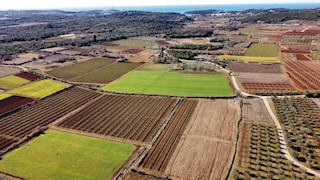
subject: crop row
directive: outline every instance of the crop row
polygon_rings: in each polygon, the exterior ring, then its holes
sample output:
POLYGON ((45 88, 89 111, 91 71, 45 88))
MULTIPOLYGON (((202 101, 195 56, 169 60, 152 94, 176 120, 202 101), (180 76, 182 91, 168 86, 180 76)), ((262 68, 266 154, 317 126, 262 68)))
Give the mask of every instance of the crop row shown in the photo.
POLYGON ((12 96, 0 101, 0 116, 5 113, 9 112, 18 108, 21 106, 22 106, 33 101, 34 101, 34 99, 28 98, 17 96, 12 96))
POLYGON ((320 156, 319 152, 320 148, 320 108, 311 99, 303 98, 286 98, 282 99, 278 98, 274 98, 273 101, 275 105, 279 118, 281 122, 284 126, 285 134, 288 140, 288 144, 292 152, 293 156, 302 162, 307 164, 311 168, 318 170, 320 170, 320 156))
POLYGON ((168 98, 148 97, 127 96, 113 95, 106 95, 89 106, 84 110, 77 114, 57 124, 59 127, 103 135, 111 136, 143 142, 149 142, 165 119, 170 113, 177 102, 177 99, 168 98))
POLYGON ((183 132, 192 115, 197 104, 197 100, 184 100, 184 101, 161 133, 157 140, 145 157, 140 164, 140 167, 147 169, 159 171, 164 172, 176 147, 183 132))
POLYGON ((64 115, 72 111, 81 106, 90 100, 94 98, 99 96, 101 94, 90 91, 75 87, 60 93, 54 96, 48 98, 35 104, 25 108, 13 114, 4 117, 0 119, 0 135, 3 135, 21 139, 27 136, 35 130, 48 125, 64 115))
POLYGON ((277 128, 273 125, 267 125, 255 123, 244 123, 241 129, 241 138, 239 150, 237 157, 238 163, 233 175, 233 179, 290 179, 316 179, 313 175, 303 171, 301 168, 289 162, 281 151, 280 143, 278 135, 277 128))

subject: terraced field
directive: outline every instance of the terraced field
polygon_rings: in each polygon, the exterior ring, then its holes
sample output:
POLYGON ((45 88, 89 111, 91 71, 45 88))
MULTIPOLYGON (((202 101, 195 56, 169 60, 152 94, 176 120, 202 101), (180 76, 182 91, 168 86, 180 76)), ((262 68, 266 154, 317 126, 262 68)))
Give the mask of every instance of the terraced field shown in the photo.
MULTIPOLYGON (((86 103, 91 100, 99 96, 100 94, 90 91, 75 87, 73 87, 58 94, 41 101, 29 107, 23 109, 13 114, 0 118, 0 136, 15 140, 21 140, 30 134, 35 133, 41 127, 46 126, 68 113, 78 108, 86 103)), ((1 150, 5 150, 1 148, 0 152, 1 154, 1 150)))
POLYGON ((219 74, 192 74, 175 72, 143 71, 132 71, 121 78, 109 84, 102 88, 102 90, 114 92, 128 93, 145 94, 171 95, 174 96, 200 96, 205 97, 228 96, 232 96, 234 93, 227 76, 219 74))
MULTIPOLYGON (((136 147, 132 145, 115 142, 94 138, 57 131, 49 130, 46 133, 28 143, 28 144, 7 154, 0 162, 0 171, 7 173, 26 179, 111 179, 121 167, 130 157, 136 149, 136 147)), ((1 136, 0 138, 0 142, 2 142, 1 136)))
POLYGON ((145 97, 111 95, 110 95, 106 95, 79 113, 57 124, 58 127, 106 136, 134 141, 140 143, 148 143, 153 137, 160 126, 172 110, 178 101, 177 99, 167 98, 145 97))
POLYGON ((30 83, 26 85, 13 89, 7 92, 14 94, 30 97, 41 98, 51 95, 66 88, 70 86, 70 85, 61 82, 45 79, 47 80, 42 80, 30 83))

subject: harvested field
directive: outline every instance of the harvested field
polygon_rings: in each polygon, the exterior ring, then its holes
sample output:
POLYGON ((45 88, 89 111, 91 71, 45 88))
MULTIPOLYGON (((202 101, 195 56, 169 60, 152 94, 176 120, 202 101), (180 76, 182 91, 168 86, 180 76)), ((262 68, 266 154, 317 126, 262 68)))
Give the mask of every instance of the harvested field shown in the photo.
POLYGON ((320 88, 320 70, 319 72, 320 67, 320 63, 312 62, 303 62, 299 61, 301 62, 285 62, 285 67, 287 68, 287 72, 289 76, 295 84, 299 87, 304 90, 319 90, 320 88))
POLYGON ((229 62, 228 68, 233 72, 256 73, 282 73, 281 66, 280 64, 268 64, 250 63, 243 63, 231 62, 230 64, 229 62))
POLYGON ((49 74, 56 77, 66 79, 68 80, 79 77, 91 72, 95 71, 100 68, 102 68, 111 64, 115 62, 115 60, 114 59, 100 58, 95 58, 90 60, 78 63, 68 66, 53 70, 47 73, 49 74))
POLYGON ((70 79, 71 81, 76 82, 82 82, 95 83, 106 84, 117 79, 128 72, 133 70, 141 65, 142 64, 136 63, 115 63, 103 67, 94 71, 88 73, 82 76, 79 76, 75 78, 70 79))
POLYGON ((148 143, 152 138, 165 119, 173 109, 177 102, 177 99, 165 98, 145 97, 110 95, 106 95, 89 106, 84 110, 69 118, 57 124, 58 127, 91 133, 131 140, 134 141, 148 143))
POLYGON ((0 77, 2 77, 10 75, 16 74, 22 71, 18 68, 6 67, 0 67, 0 77))
POLYGON ((278 46, 275 44, 253 44, 246 50, 245 55, 245 56, 262 57, 277 57, 278 53, 278 46))
POLYGON ((243 56, 227 55, 220 55, 222 56, 217 56, 218 59, 227 60, 232 60, 241 61, 250 62, 267 63, 280 63, 280 60, 276 57, 263 57, 247 56, 243 56))
POLYGON ((24 178, 25 179, 69 179, 111 179, 135 151, 136 147, 133 145, 110 141, 63 132, 52 130, 48 130, 42 135, 29 142, 25 145, 4 156, 0 163, 0 171, 24 178))
POLYGON ((184 100, 179 109, 175 113, 169 122, 161 133, 152 147, 144 158, 140 164, 140 167, 148 171, 164 172, 165 171, 170 160, 174 152, 174 151, 178 144, 179 140, 185 129, 194 111, 197 104, 197 100, 184 100))
POLYGON ((20 87, 10 90, 9 93, 26 96, 28 97, 43 98, 50 95, 62 90, 70 86, 71 85, 60 82, 47 79, 44 80, 36 81, 20 87))
POLYGON ((200 100, 191 119, 186 128, 165 172, 171 177, 182 179, 225 179, 229 170, 234 153, 238 120, 240 120, 240 106, 239 102, 232 100, 200 100))
POLYGON ((145 50, 136 55, 130 55, 124 56, 130 61, 128 62, 137 63, 148 63, 152 62, 151 57, 151 53, 153 52, 149 50, 145 50))
POLYGON ((119 79, 109 84, 102 88, 102 90, 116 92, 120 92, 142 94, 156 94, 161 95, 184 96, 203 96, 207 97, 226 96, 231 96, 234 94, 231 86, 230 85, 228 77, 223 74, 195 74, 187 73, 171 72, 149 71, 132 71, 127 74, 119 79))
POLYGON ((5 99, 1 100, 0 101, 0 115, 4 114, 5 113, 9 112, 18 108, 24 105, 33 101, 35 100, 33 99, 17 96, 12 96, 5 99))
POLYGON ((266 125, 255 123, 250 123, 246 122, 242 124, 240 131, 240 136, 239 147, 237 153, 236 163, 234 168, 233 173, 230 179, 234 179, 238 180, 243 179, 316 179, 314 176, 308 173, 304 172, 304 170, 293 164, 288 160, 281 151, 281 143, 278 136, 277 128, 273 125, 266 125))
POLYGON ((25 72, 21 72, 21 73, 14 75, 25 79, 26 79, 30 81, 35 81, 41 78, 40 76, 33 74, 25 72))
POLYGON ((263 102, 261 99, 256 98, 254 99, 243 99, 242 117, 244 121, 245 120, 251 122, 255 122, 271 124, 273 123, 272 119, 263 102))
POLYGON ((3 136, 10 137, 11 139, 20 140, 31 133, 36 131, 40 127, 46 126, 63 116, 78 108, 86 103, 91 100, 99 96, 101 94, 90 91, 75 87, 64 91, 56 95, 52 96, 33 105, 25 108, 13 114, 0 118, 0 135, 3 136))
POLYGON ((242 83, 262 83, 279 84, 290 84, 290 82, 286 75, 281 73, 236 73, 236 76, 238 80, 242 83))
POLYGON ((122 51, 122 53, 129 54, 137 54, 143 51, 144 51, 144 49, 136 48, 132 48, 134 49, 129 49, 122 51))
POLYGON ((0 78, 0 88, 3 89, 7 90, 15 88, 28 83, 30 82, 29 80, 22 78, 12 75, 8 76, 7 76, 0 78))
POLYGON ((125 39, 123 40, 119 40, 111 42, 114 44, 117 44, 121 46, 124 46, 130 48, 150 48, 156 44, 153 41, 137 39, 125 39))

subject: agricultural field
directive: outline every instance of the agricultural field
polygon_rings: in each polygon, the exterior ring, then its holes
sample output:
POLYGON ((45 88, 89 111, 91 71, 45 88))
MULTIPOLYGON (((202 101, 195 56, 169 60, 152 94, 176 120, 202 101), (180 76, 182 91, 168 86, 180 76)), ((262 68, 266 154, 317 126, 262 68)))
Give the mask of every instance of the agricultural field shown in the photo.
POLYGON ((7 92, 14 94, 30 97, 41 98, 51 95, 66 88, 70 86, 70 85, 61 82, 45 79, 47 80, 42 80, 33 82, 23 86, 13 89, 7 92))
POLYGON ((1 100, 0 101, 0 116, 5 113, 9 112, 18 108, 26 104, 34 101, 34 99, 28 98, 17 96, 11 96, 1 100))
POLYGON ((274 98, 273 101, 279 118, 281 123, 285 127, 284 129, 285 135, 287 139, 291 154, 299 161, 316 170, 320 170, 320 156, 319 152, 320 146, 320 142, 318 136, 320 132, 320 109, 316 103, 312 99, 304 98, 274 98))
POLYGON ((0 100, 6 99, 7 98, 13 95, 5 93, 0 93, 0 100))
POLYGON ((172 177, 180 179, 226 179, 228 171, 230 167, 235 150, 235 146, 237 129, 237 124, 240 119, 240 103, 235 100, 200 100, 187 126, 182 135, 178 145, 165 172, 172 177))
POLYGON ((140 66, 135 70, 142 71, 169 71, 173 65, 171 64, 144 64, 140 66))
POLYGON ((135 151, 136 147, 132 145, 89 137, 63 132, 52 130, 48 130, 46 133, 28 143, 28 144, 7 154, 0 162, 0 171, 14 175, 26 179, 111 179, 135 151))
POLYGON ((127 47, 132 48, 150 48, 154 46, 155 44, 155 42, 143 39, 127 39, 123 40, 119 40, 111 42, 114 44, 118 44, 118 45, 127 47))
POLYGON ((247 121, 250 122, 257 122, 263 124, 272 124, 273 122, 271 117, 264 104, 262 100, 257 98, 253 98, 255 99, 243 99, 242 110, 242 119, 247 121))
POLYGON ((254 73, 282 73, 281 66, 280 64, 269 64, 251 63, 244 63, 232 62, 228 64, 228 68, 233 72, 254 73))
POLYGON ((301 62, 285 62, 285 66, 287 70, 288 75, 295 84, 297 86, 303 90, 319 90, 320 88, 320 73, 319 68, 320 70, 320 64, 315 62, 303 62, 299 61, 301 62))
POLYGON ((178 101, 177 99, 167 98, 147 97, 108 95, 104 95, 104 96, 89 106, 84 110, 57 124, 59 128, 67 129, 99 135, 106 137, 124 140, 131 141, 137 144, 149 143, 157 130, 176 105, 178 101))
POLYGON ((247 34, 251 34, 259 32, 256 28, 247 27, 245 28, 241 28, 239 29, 241 33, 247 34))
POLYGON ((243 56, 227 55, 221 55, 217 57, 218 59, 225 60, 231 60, 242 61, 249 62, 266 63, 280 63, 280 62, 279 58, 275 57, 261 57, 247 56, 243 56))
POLYGON ((164 130, 162 131, 154 144, 140 164, 139 169, 145 171, 157 173, 158 172, 163 172, 165 171, 172 156, 176 147, 177 147, 179 140, 183 133, 183 132, 191 118, 192 115, 198 102, 195 100, 184 100, 167 125, 166 125, 164 130))
MULTIPOLYGON (((69 89, 47 98, 31 106, 25 108, 21 110, 7 116, 0 118, 0 137, 11 137, 8 140, 20 141, 24 138, 30 134, 36 133, 39 128, 47 126, 61 117, 80 107, 89 101, 101 95, 98 93, 75 87, 69 89)), ((0 154, 8 148, 12 144, 10 143, 0 149, 0 154)))
POLYGON ((141 65, 142 64, 136 63, 115 63, 103 67, 96 70, 75 78, 70 79, 71 81, 76 82, 93 83, 106 84, 115 80, 119 78, 125 74, 135 69, 141 65))
POLYGON ((114 92, 132 93, 141 94, 156 94, 161 95, 184 96, 204 96, 208 97, 223 96, 232 96, 234 93, 227 76, 218 74, 194 74, 174 72, 144 71, 134 71, 129 73, 117 80, 102 88, 102 90, 114 92))
POLYGON ((244 122, 241 126, 240 135, 241 140, 239 145, 231 179, 241 180, 250 179, 316 179, 314 176, 308 173, 304 172, 304 170, 293 164, 285 157, 281 150, 280 142, 276 126, 271 124, 267 124, 253 123, 244 122))
POLYGON ((82 76, 91 72, 95 71, 100 68, 107 66, 115 62, 115 60, 113 59, 99 58, 95 58, 93 59, 75 64, 73 64, 68 66, 53 70, 48 72, 48 74, 56 77, 68 80, 82 76))
POLYGON ((275 44, 253 44, 246 50, 245 55, 245 56, 256 57, 277 57, 278 55, 278 46, 275 44))
POLYGON ((41 79, 41 77, 37 75, 26 72, 22 72, 15 75, 15 76, 26 79, 30 81, 35 81, 39 79, 41 79))
POLYGON ((9 90, 20 86, 26 84, 30 82, 29 80, 22 78, 12 75, 8 75, 10 76, 1 77, 0 80, 0 89, 9 90))
POLYGON ((18 68, 6 67, 2 67, 1 65, 0 70, 0 77, 8 76, 11 75, 16 74, 22 71, 18 68))

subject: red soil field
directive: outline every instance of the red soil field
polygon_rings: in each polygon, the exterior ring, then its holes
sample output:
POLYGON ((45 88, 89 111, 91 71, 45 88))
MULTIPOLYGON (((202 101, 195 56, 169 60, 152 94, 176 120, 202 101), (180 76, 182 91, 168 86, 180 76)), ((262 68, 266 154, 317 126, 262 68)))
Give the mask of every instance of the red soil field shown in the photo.
POLYGON ((320 34, 320 31, 316 30, 307 30, 304 32, 287 32, 283 35, 290 36, 316 36, 316 35, 320 34))
POLYGON ((282 72, 281 68, 279 64, 268 64, 250 63, 241 63, 233 62, 228 65, 228 68, 233 72, 257 73, 282 73, 282 72))
POLYGON ((197 106, 198 101, 194 100, 184 100, 180 107, 175 113, 157 139, 157 140, 140 164, 140 167, 149 170, 164 172, 176 147, 183 132, 191 118, 196 106, 197 106))
POLYGON ((28 98, 17 96, 11 96, 11 97, 4 99, 0 101, 0 115, 1 115, 5 113, 9 112, 18 108, 24 105, 33 101, 34 101, 34 99, 28 98))
POLYGON ((320 88, 320 73, 319 68, 320 70, 320 64, 315 62, 291 62, 287 61, 286 63, 285 61, 285 67, 287 68, 287 72, 289 76, 297 86, 304 90, 319 90, 320 88))
POLYGON ((168 42, 163 40, 159 40, 161 41, 155 41, 160 45, 170 45, 172 44, 168 42))
POLYGON ((79 113, 57 124, 59 127, 107 136, 110 136, 127 140, 130 140, 138 142, 149 142, 152 138, 165 119, 171 112, 178 101, 177 99, 168 98, 150 97, 124 96, 120 95, 106 95, 79 113))
POLYGON ((47 126, 51 123, 55 121, 65 115, 80 107, 89 101, 99 96, 100 94, 95 92, 76 87, 72 87, 57 94, 40 101, 40 102, 7 116, 0 118, 0 136, 9 137, 19 140, 24 138, 38 129, 47 126))
POLYGON ((271 41, 281 41, 282 40, 282 36, 268 36, 268 40, 271 41))
POLYGON ((296 56, 297 60, 304 61, 312 61, 304 55, 302 54, 296 54, 296 56))
POLYGON ((25 72, 21 72, 21 73, 14 75, 31 81, 35 81, 41 78, 40 76, 33 74, 25 72))
POLYGON ((281 49, 281 52, 288 53, 298 53, 305 54, 309 54, 312 52, 308 50, 299 50, 285 49, 281 49))
POLYGON ((131 54, 137 54, 143 51, 144 51, 144 49, 136 48, 132 48, 134 49, 129 49, 122 51, 122 53, 131 54))

